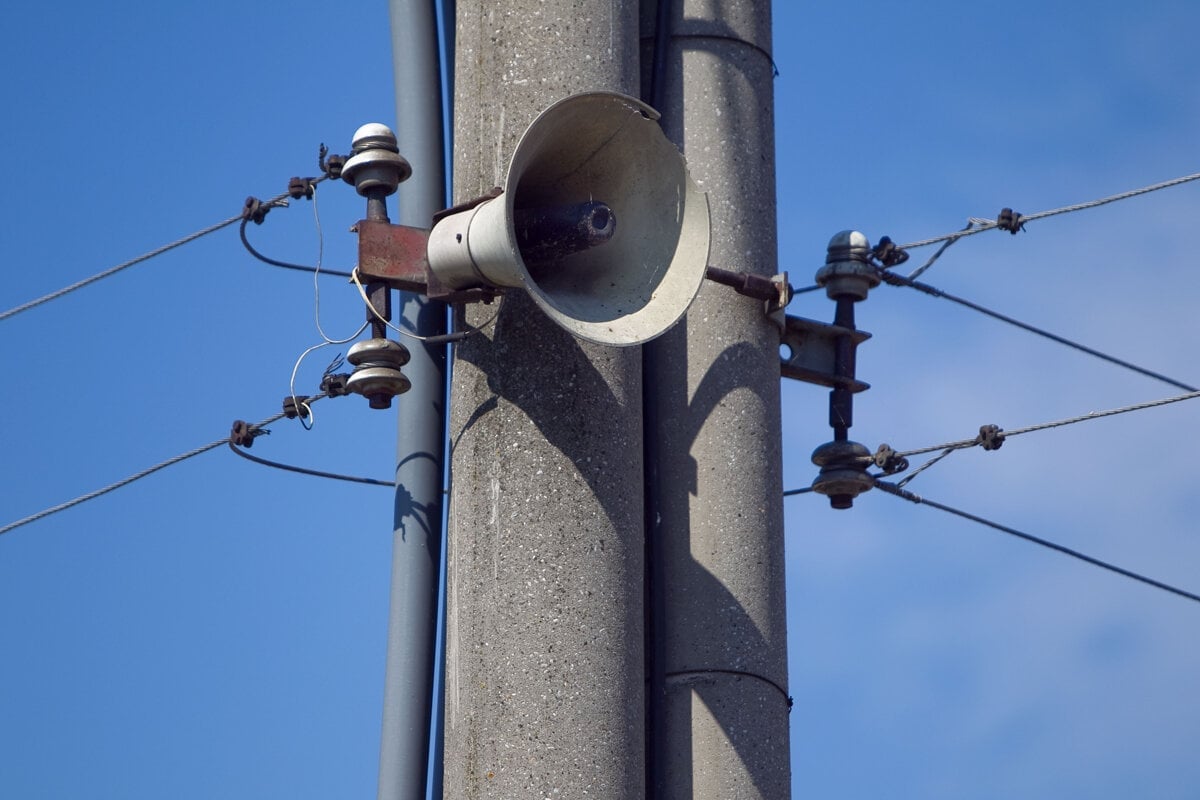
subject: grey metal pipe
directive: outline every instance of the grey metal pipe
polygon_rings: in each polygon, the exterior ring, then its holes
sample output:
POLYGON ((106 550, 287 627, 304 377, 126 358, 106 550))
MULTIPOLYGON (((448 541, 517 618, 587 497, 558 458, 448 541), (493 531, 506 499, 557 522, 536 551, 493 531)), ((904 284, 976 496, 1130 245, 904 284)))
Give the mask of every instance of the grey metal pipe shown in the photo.
MULTIPOLYGON (((396 398, 398 429, 392 575, 378 789, 378 800, 417 800, 425 797, 430 758, 430 732, 433 697, 438 586, 442 571, 444 447, 445 443, 446 369, 445 345, 427 346, 413 340, 406 342, 413 356, 404 370, 412 382, 412 390, 396 398)), ((395 131, 400 150, 413 166, 413 175, 397 191, 398 223, 429 228, 432 214, 446 205, 438 34, 434 0, 389 0, 397 107, 395 131)), ((446 332, 446 307, 416 294, 400 292, 398 326, 423 337, 446 332)))

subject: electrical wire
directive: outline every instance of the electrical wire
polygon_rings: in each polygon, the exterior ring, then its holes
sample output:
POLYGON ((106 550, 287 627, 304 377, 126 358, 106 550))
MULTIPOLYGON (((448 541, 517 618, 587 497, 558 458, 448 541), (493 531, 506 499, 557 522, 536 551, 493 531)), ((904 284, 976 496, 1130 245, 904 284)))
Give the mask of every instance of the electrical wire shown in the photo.
MULTIPOLYGON (((246 226, 249 220, 243 220, 240 230, 241 240, 246 250, 255 258, 269 265, 297 271, 314 272, 314 267, 281 261, 265 256, 251 245, 246 235, 246 226)), ((327 276, 350 278, 352 273, 327 269, 322 269, 321 273, 327 276)))
MULTIPOLYGON (((181 454, 152 466, 124 479, 101 488, 8 524, 0 528, 0 535, 49 516, 112 492, 159 471, 216 448, 228 441, 229 437, 224 437, 181 454)), ((259 430, 285 416, 285 412, 280 412, 252 426, 251 430, 259 430)), ((306 405, 326 397, 325 392, 305 399, 306 405)))
POLYGON ((374 317, 382 323, 388 328, 401 335, 423 342, 430 338, 423 336, 404 330, 393 324, 375 309, 369 298, 358 274, 358 265, 352 270, 351 279, 358 291, 364 303, 374 317))
MULTIPOLYGON (((1014 436, 1075 424, 1086 421, 1162 406, 1193 399, 1200 398, 1200 390, 1184 394, 1112 409, 1089 413, 1059 420, 1032 425, 1018 429, 998 431, 1004 439, 1014 436)), ((944 451, 936 457, 917 468, 902 481, 901 487, 922 471, 928 468, 954 451, 982 445, 984 440, 982 434, 972 439, 965 439, 893 453, 894 458, 901 459, 938 451, 944 451)), ((784 491, 783 497, 801 494, 811 491, 811 487, 784 491)), ((873 463, 873 457, 864 457, 859 463, 873 463)))
POLYGON ((938 455, 930 459, 916 468, 905 476, 897 485, 902 488, 910 482, 921 473, 956 451, 956 448, 947 448, 938 455))
POLYGON ((1200 602, 1200 596, 1090 556, 1080 552, 1035 536, 946 505, 929 500, 890 483, 876 479, 875 486, 888 494, 919 504, 926 505, 992 528, 1024 540, 1058 552, 1123 576, 1196 602, 1200 602))
MULTIPOLYGON (((313 274, 314 308, 314 319, 316 328, 323 340, 327 344, 343 344, 353 340, 365 329, 366 323, 347 339, 333 339, 323 329, 320 318, 320 289, 319 278, 322 273, 324 244, 323 231, 320 219, 316 188, 314 185, 311 198, 318 243, 316 266, 310 270, 313 274)), ((348 277, 352 277, 352 273, 335 273, 348 277)), ((334 274, 326 270, 324 274, 334 274)))
POLYGON ((395 487, 394 481, 386 481, 372 478, 360 477, 328 472, 277 462, 255 456, 236 445, 231 440, 226 440, 231 450, 236 454, 245 459, 262 465, 287 471, 319 477, 379 486, 395 487))
MULTIPOLYGON (((1071 425, 1082 422, 1166 405, 1193 399, 1200 398, 1200 391, 1193 391, 1185 394, 1102 411, 1095 412, 1055 421, 1038 424, 1012 430, 1001 431, 1005 439, 1011 437, 1033 432, 1071 425)), ((967 439, 895 453, 897 457, 903 458, 941 450, 955 450, 967 448, 982 444, 982 437, 967 439)))
MULTIPOLYGON (((1026 223, 1053 216, 1071 213, 1104 205, 1175 186, 1200 179, 1200 173, 1195 173, 1103 198, 1027 215, 1019 215, 1019 223, 1026 223)), ((970 226, 966 229, 902 245, 898 249, 907 250, 947 241, 954 241, 969 236, 998 228, 999 224, 996 220, 977 219, 978 227, 970 226)))
MULTIPOLYGON (((250 245, 245 234, 246 224, 250 221, 243 212, 214 224, 129 260, 55 291, 0 313, 0 321, 56 299, 143 262, 220 230, 240 220, 241 224, 240 234, 244 245, 257 258, 273 265, 308 271, 308 268, 274 261, 263 256, 250 245)), ((286 207, 290 192, 284 192, 261 204, 262 208, 286 207)), ((326 179, 327 175, 309 179, 315 191, 315 185, 326 179)), ((349 277, 349 273, 339 273, 327 270, 326 274, 349 277)))
MULTIPOLYGON (((324 269, 319 262, 316 267, 281 261, 266 256, 253 247, 246 234, 247 224, 252 220, 243 218, 239 234, 244 247, 255 258, 269 265, 291 270, 314 273, 314 284, 316 279, 316 273, 321 273, 328 276, 351 278, 351 273, 328 269, 324 269)), ((314 214, 316 214, 316 184, 322 179, 312 179, 314 214)), ((321 252, 323 250, 323 240, 318 216, 317 226, 321 252)))
MULTIPOLYGON (((229 226, 243 218, 240 214, 214 224, 141 255, 65 287, 0 313, 0 321, 7 319, 28 310, 61 297, 131 267, 229 226)), ((288 197, 286 193, 282 197, 288 197)))
POLYGON ((351 280, 355 285, 364 303, 372 315, 389 329, 399 334, 431 345, 449 343, 455 343, 473 334, 482 333, 482 330, 496 320, 499 314, 499 309, 486 321, 479 327, 467 325, 468 330, 433 336, 422 336, 403 329, 395 325, 378 312, 368 298, 365 288, 358 274, 357 265, 351 273, 351 280))
MULTIPOLYGON (((296 361, 289 379, 289 391, 293 404, 299 410, 303 407, 307 412, 299 415, 302 427, 306 430, 311 430, 316 422, 306 402, 297 398, 294 386, 298 370, 302 362, 310 353, 327 346, 339 344, 345 344, 355 339, 368 327, 369 323, 364 322, 355 333, 345 339, 335 340, 327 340, 312 346, 303 351, 296 361)), ((326 369, 324 374, 327 375, 343 361, 340 353, 326 369)))
MULTIPOLYGON (((907 276, 910 280, 918 277, 930 268, 941 256, 949 247, 959 240, 958 238, 953 238, 945 241, 925 263, 907 276)), ((972 217, 962 231, 970 230, 976 224, 977 220, 972 217)))
POLYGON ((1107 362, 1186 391, 1197 391, 1196 387, 1170 377, 1107 354, 1032 325, 1020 321, 968 300, 951 294, 932 286, 886 270, 881 270, 880 275, 888 284, 910 287, 931 296, 945 299, 980 313, 1107 362))
POLYGON ((318 243, 316 264, 313 273, 314 309, 314 317, 315 325, 323 340, 328 343, 334 341, 323 330, 320 319, 320 291, 319 278, 323 262, 324 241, 319 212, 317 188, 314 185, 311 196, 314 221, 318 243))

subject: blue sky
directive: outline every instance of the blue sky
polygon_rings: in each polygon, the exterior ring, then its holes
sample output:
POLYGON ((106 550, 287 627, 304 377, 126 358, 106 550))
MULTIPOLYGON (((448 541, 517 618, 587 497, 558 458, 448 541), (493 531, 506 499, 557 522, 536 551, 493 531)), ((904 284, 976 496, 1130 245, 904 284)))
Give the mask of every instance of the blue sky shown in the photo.
MULTIPOLYGON (((0 796, 40 798, 364 797, 375 792, 393 507, 387 490, 300 477, 251 465, 220 448, 108 496, 0 537, 0 796)), ((1199 607, 930 509, 872 492, 841 513, 811 495, 786 500, 793 796, 930 798, 1193 797, 1200 782, 1199 607)), ((775 34, 780 264, 802 285, 820 265, 829 236, 846 227, 907 242, 950 231, 1009 206, 1028 214, 1195 172, 1200 125, 1200 68, 1180 41, 1200 23, 1200 8, 1166 0, 1145 5, 1051 1, 1036 8, 942 2, 777 4, 775 34)), ((213 4, 116 9, 88 4, 23 5, 9 10, 0 99, 8 112, 0 137, 5 159, 2 310, 237 213, 246 195, 273 196, 292 175, 313 173, 319 143, 343 152, 360 123, 395 119, 386 4, 347 8, 317 3, 213 4)), ((298 354, 317 341, 312 280, 253 262, 231 228, 0 324, 5 460, 0 524, 86 492, 227 433, 233 419, 259 420, 276 412, 298 354)), ((929 283, 1187 382, 1198 381, 1193 307, 1200 288, 1193 247, 1199 184, 958 243, 924 277, 929 283)), ((915 491, 1195 591, 1200 587, 1190 403, 1010 439, 1000 452, 959 452, 912 482, 915 491)), ((859 376, 873 387, 856 401, 855 440, 907 449, 971 436, 985 422, 1013 428, 1175 394, 1165 386, 909 290, 881 286, 858 310, 858 324, 875 336, 859 350, 859 376)), ((353 397, 317 404, 314 430, 277 424, 256 455, 383 479, 393 470, 394 418, 353 397)), ((785 478, 789 488, 810 483, 810 451, 829 439, 824 389, 784 385, 785 478)), ((329 268, 349 268, 362 201, 347 186, 324 184, 317 195, 329 268)), ((284 260, 313 261, 318 248, 311 203, 298 203, 250 232, 260 249, 284 260)), ((335 279, 321 281, 321 323, 332 336, 353 333, 363 313, 355 291, 335 279)), ((833 304, 814 293, 795 300, 791 313, 831 320, 833 304)), ((297 388, 311 389, 336 347, 305 360, 297 388)))

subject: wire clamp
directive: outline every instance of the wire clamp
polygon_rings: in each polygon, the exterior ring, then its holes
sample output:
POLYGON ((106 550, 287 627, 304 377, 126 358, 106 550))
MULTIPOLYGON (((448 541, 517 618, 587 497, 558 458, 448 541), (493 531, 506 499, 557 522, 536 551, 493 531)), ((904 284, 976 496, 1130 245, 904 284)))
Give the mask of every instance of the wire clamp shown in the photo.
POLYGON ((235 420, 232 426, 229 440, 232 445, 248 448, 251 447, 255 438, 262 435, 269 434, 270 431, 250 424, 242 420, 235 420))
POLYGON ((253 221, 256 224, 261 225, 269 211, 273 206, 268 203, 264 203, 254 196, 248 196, 245 201, 241 216, 243 220, 253 221))
POLYGON ((888 236, 883 236, 876 245, 871 252, 871 258, 877 261, 886 269, 905 263, 909 257, 908 252, 898 247, 888 236))
POLYGON ((995 425, 985 425, 980 427, 979 434, 976 441, 983 449, 988 451, 997 450, 1002 446, 1005 440, 1005 435, 1002 429, 995 425))
POLYGON ((344 396, 350 393, 349 385, 350 374, 346 373, 341 373, 337 374, 328 374, 324 376, 320 385, 321 390, 330 397, 337 397, 344 396))
POLYGON ((1001 230, 1005 230, 1014 235, 1024 230, 1025 217, 1009 208, 1003 208, 996 220, 996 227, 1001 230))
POLYGON ((290 395, 283 399, 282 408, 284 416, 288 419, 294 419, 298 417, 304 418, 308 418, 310 412, 306 403, 307 398, 290 395))
POLYGON ((874 464, 886 474, 890 475, 907 470, 909 467, 909 463, 907 459, 901 456, 892 448, 885 443, 880 445, 873 457, 874 464))
POLYGON ((315 182, 313 178, 293 177, 289 180, 287 194, 293 199, 312 199, 315 190, 314 188, 315 182))
POLYGON ((330 155, 328 149, 323 142, 319 149, 318 165, 322 173, 330 179, 335 180, 341 178, 343 168, 346 162, 347 158, 341 155, 330 155))

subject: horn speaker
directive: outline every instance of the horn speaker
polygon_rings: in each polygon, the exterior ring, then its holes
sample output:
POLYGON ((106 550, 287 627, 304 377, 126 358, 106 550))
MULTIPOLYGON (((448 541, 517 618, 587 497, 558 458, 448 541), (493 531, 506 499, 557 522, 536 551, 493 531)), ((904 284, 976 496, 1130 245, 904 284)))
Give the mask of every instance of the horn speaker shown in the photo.
POLYGON ((709 202, 688 173, 683 157, 658 126, 658 112, 634 98, 604 91, 573 95, 549 107, 532 122, 517 145, 500 196, 438 220, 430 235, 427 254, 431 271, 451 289, 482 285, 523 288, 552 320, 578 337, 599 343, 620 346, 640 344, 662 334, 679 320, 696 296, 707 266, 710 240, 709 202))

